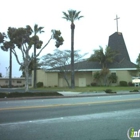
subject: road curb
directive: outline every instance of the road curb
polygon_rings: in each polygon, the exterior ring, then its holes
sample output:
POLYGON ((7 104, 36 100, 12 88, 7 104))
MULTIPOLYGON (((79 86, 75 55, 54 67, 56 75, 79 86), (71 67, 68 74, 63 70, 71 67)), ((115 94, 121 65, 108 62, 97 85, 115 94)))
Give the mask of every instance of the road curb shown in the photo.
POLYGON ((105 96, 114 96, 127 95, 136 94, 140 94, 140 92, 132 92, 130 93, 111 93, 101 94, 100 96, 100 92, 97 96, 97 94, 95 95, 91 93, 91 95, 87 94, 81 95, 73 95, 63 96, 65 95, 61 96, 42 96, 28 97, 24 97, 10 98, 0 98, 0 101, 5 101, 20 100, 27 100, 42 99, 51 99, 66 98, 71 98, 86 97, 90 97, 105 96))

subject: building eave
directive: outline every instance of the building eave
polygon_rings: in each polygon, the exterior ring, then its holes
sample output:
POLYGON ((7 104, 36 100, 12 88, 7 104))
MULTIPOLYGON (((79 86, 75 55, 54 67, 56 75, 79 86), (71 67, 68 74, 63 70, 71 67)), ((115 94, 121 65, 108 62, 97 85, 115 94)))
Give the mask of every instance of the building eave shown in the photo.
MULTIPOLYGON (((110 71, 114 71, 127 70, 137 70, 137 68, 109 68, 110 71)), ((78 72, 82 71, 86 72, 87 70, 87 72, 92 71, 90 72, 95 71, 100 71, 102 69, 79 69, 74 71, 76 72, 80 71, 78 72)), ((45 70, 45 72, 61 72, 63 71, 57 70, 45 70)), ((70 72, 72 70, 66 70, 70 72)))

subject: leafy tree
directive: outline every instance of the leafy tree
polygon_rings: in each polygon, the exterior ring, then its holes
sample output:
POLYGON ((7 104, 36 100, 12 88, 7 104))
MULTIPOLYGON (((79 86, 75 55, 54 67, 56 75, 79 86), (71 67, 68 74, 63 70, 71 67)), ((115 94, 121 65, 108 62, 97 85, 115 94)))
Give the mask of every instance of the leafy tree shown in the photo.
POLYGON ((140 52, 136 61, 137 67, 137 69, 140 73, 140 52))
POLYGON ((66 19, 66 20, 71 22, 71 88, 74 88, 75 86, 75 79, 74 76, 75 78, 74 73, 74 32, 75 26, 74 21, 77 20, 78 20, 84 16, 79 16, 79 15, 81 11, 78 11, 78 12, 75 10, 68 10, 68 13, 64 12, 63 13, 64 17, 62 18, 66 19))
MULTIPOLYGON (((28 68, 29 70, 29 76, 33 75, 32 74, 32 69, 33 71, 35 66, 37 70, 39 68, 40 68, 42 64, 39 62, 39 58, 36 58, 36 63, 34 63, 34 60, 32 55, 32 58, 28 68)), ((20 66, 19 70, 23 72, 22 73, 21 77, 25 77, 24 68, 25 67, 20 66)))
MULTIPOLYGON (((43 56, 42 59, 42 65, 45 69, 46 68, 54 70, 58 70, 63 74, 63 78, 64 78, 69 88, 70 86, 69 80, 68 78, 68 74, 70 71, 70 67, 71 59, 70 61, 71 51, 69 50, 65 50, 63 51, 56 49, 53 54, 50 54, 50 53, 43 56)), ((75 50, 74 53, 74 62, 76 63, 80 61, 86 54, 86 53, 82 55, 79 52, 79 50, 75 50)))
MULTIPOLYGON (((0 43, 1 45, 4 41, 4 40, 6 37, 5 33, 0 33, 0 43)), ((0 73, 0 77, 2 77, 2 73, 0 73)))
POLYGON ((6 34, 4 33, 0 33, 0 43, 3 43, 5 38, 6 38, 6 34))
POLYGON ((61 42, 59 43, 63 44, 63 40, 64 41, 60 34, 57 33, 61 31, 53 30, 52 29, 52 34, 50 38, 46 44, 42 47, 43 42, 40 40, 38 36, 32 36, 32 32, 31 28, 28 28, 31 26, 27 26, 24 28, 13 28, 9 27, 8 30, 8 41, 4 41, 3 46, 1 48, 4 50, 8 50, 6 49, 11 48, 11 50, 14 55, 15 56, 18 63, 23 69, 23 70, 25 74, 25 91, 28 91, 29 87, 28 85, 29 71, 29 66, 31 62, 34 58, 34 57, 38 57, 42 51, 49 43, 53 38, 54 40, 55 38, 56 42, 61 42), (36 48, 40 48, 40 50, 36 56, 32 57, 29 53, 29 52, 34 45, 36 42, 36 48), (20 50, 22 55, 23 61, 20 61, 19 56, 16 51, 16 48, 20 50), (58 41, 57 39, 58 37, 58 41), (61 37, 61 41, 60 39, 61 37))

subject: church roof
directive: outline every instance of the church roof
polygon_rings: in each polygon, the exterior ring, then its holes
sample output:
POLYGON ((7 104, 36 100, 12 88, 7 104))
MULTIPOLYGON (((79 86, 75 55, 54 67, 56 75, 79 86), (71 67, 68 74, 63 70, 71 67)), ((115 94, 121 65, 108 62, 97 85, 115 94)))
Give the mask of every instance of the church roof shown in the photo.
MULTIPOLYGON (((85 61, 79 62, 74 64, 75 68, 75 71, 94 71, 102 69, 102 65, 97 62, 94 62, 86 60, 85 61)), ((124 70, 122 69, 129 70, 136 70, 136 66, 135 64, 131 62, 126 60, 127 59, 123 59, 123 60, 119 62, 115 61, 116 62, 110 63, 108 65, 108 69, 118 70, 119 69, 124 70)), ((55 68, 49 69, 50 71, 54 70, 52 71, 59 71, 60 69, 60 67, 55 68)), ((66 70, 71 70, 71 65, 68 65, 66 66, 65 67, 66 70)))
POLYGON ((128 61, 130 61, 130 59, 127 49, 123 36, 121 32, 116 32, 110 36, 109 37, 108 46, 113 50, 119 52, 119 54, 120 55, 116 56, 115 61, 119 62, 123 60, 124 59, 128 61))
MULTIPOLYGON (((109 40, 108 45, 112 50, 119 52, 119 55, 116 56, 114 61, 112 62, 114 63, 108 63, 107 66, 108 69, 121 69, 136 70, 136 64, 132 63, 130 60, 130 59, 124 39, 122 33, 118 32, 115 32, 115 33, 109 36, 109 40)), ((90 71, 102 69, 102 65, 98 62, 94 62, 86 60, 81 62, 75 63, 74 67, 75 65, 75 70, 79 70, 90 71)), ((68 65, 64 67, 68 70, 71 70, 71 65, 68 65)), ((58 68, 54 68, 56 69, 51 69, 54 70, 58 70, 58 68)))

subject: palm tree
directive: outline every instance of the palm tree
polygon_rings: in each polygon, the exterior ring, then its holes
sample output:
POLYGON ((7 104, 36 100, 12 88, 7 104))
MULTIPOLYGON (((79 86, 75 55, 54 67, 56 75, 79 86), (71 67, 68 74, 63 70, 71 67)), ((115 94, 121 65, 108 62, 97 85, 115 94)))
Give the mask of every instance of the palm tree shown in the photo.
POLYGON ((101 48, 97 50, 94 50, 94 54, 91 55, 89 59, 89 61, 99 62, 102 66, 102 69, 107 68, 107 63, 112 63, 117 55, 120 54, 118 52, 113 50, 108 46, 106 46, 105 52, 101 46, 98 46, 101 48))
POLYGON ((75 10, 68 10, 68 13, 64 12, 63 11, 64 17, 62 18, 66 19, 66 20, 71 22, 71 88, 74 88, 75 87, 75 83, 74 70, 74 32, 75 26, 74 21, 77 20, 78 20, 84 16, 79 16, 79 15, 81 11, 78 11, 78 12, 75 10))
POLYGON ((33 37, 35 42, 34 43, 34 85, 33 85, 35 89, 36 87, 36 51, 37 45, 38 41, 37 43, 38 39, 38 38, 37 34, 40 33, 44 32, 42 29, 45 27, 38 27, 37 23, 36 25, 35 23, 34 28, 33 30, 28 24, 27 28, 34 34, 33 37))
POLYGON ((89 61, 99 62, 102 66, 102 68, 101 72, 100 72, 103 79, 105 86, 107 81, 107 76, 109 72, 109 68, 108 70, 107 65, 108 63, 112 63, 117 55, 119 54, 118 52, 113 50, 108 46, 106 46, 105 52, 101 46, 100 45, 100 49, 96 50, 94 50, 94 54, 91 55, 89 59, 89 61))

